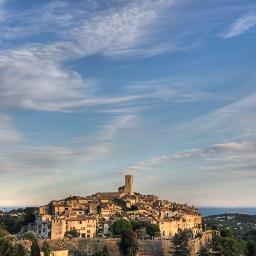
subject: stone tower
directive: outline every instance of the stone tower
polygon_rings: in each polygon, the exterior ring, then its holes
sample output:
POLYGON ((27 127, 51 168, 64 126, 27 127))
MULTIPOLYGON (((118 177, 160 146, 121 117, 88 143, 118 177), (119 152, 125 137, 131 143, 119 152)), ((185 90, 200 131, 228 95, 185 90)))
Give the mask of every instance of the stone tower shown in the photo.
POLYGON ((131 175, 125 175, 125 193, 129 195, 134 195, 134 177, 131 175))

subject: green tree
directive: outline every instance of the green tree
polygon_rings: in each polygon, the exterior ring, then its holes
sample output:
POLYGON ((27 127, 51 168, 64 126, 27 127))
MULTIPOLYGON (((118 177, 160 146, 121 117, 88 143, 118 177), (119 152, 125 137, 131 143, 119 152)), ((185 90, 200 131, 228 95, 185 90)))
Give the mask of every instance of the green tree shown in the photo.
POLYGON ((107 246, 105 246, 103 247, 102 256, 109 256, 109 254, 107 246))
POLYGON ((232 236, 230 237, 224 237, 217 235, 216 234, 213 238, 212 243, 212 247, 213 255, 216 256, 243 256, 247 255, 247 251, 246 242, 237 238, 232 236))
POLYGON ((11 240, 10 237, 3 237, 1 238, 0 239, 0 255, 3 256, 16 256, 18 252, 17 249, 16 245, 15 247, 15 243, 12 238, 11 240))
POLYGON ((232 238, 233 236, 233 234, 231 230, 227 228, 225 228, 221 230, 220 233, 221 237, 227 237, 232 238))
POLYGON ((23 245, 17 241, 17 239, 11 236, 6 236, 1 238, 0 239, 0 256, 25 256, 26 254, 26 253, 25 249, 23 245))
POLYGON ((9 232, 8 233, 5 229, 1 228, 0 229, 0 238, 2 238, 2 237, 10 235, 9 232))
POLYGON ((44 255, 45 256, 50 256, 51 252, 50 246, 48 242, 46 241, 44 241, 42 245, 42 251, 44 255))
POLYGON ((150 222, 143 222, 135 220, 132 220, 131 222, 133 229, 133 231, 135 231, 143 227, 147 228, 146 229, 147 234, 151 237, 155 237, 160 231, 158 225, 149 223, 150 222))
POLYGON ((71 231, 67 231, 65 234, 66 237, 77 238, 80 236, 80 235, 77 230, 69 230, 71 231))
POLYGON ((40 248, 38 242, 38 240, 34 232, 28 231, 30 232, 27 232, 22 236, 26 239, 30 240, 32 242, 31 249, 31 254, 29 255, 34 256, 40 256, 40 248))
POLYGON ((192 232, 189 230, 180 230, 179 232, 174 235, 172 242, 173 240, 173 255, 176 256, 190 256, 191 254, 191 248, 190 250, 189 243, 190 239, 192 239, 192 232))
POLYGON ((124 230, 123 232, 122 230, 120 245, 120 250, 123 256, 135 256, 138 250, 138 246, 137 237, 136 233, 130 230, 124 230))
POLYGON ((200 250, 197 254, 197 256, 212 256, 213 255, 209 248, 203 247, 205 248, 201 248, 200 250))
POLYGON ((26 251, 24 247, 21 243, 18 243, 17 246, 18 252, 17 256, 26 256, 26 251))
POLYGON ((247 251, 248 251, 247 255, 250 256, 255 256, 256 254, 256 230, 251 230, 247 232, 243 237, 243 238, 247 243, 247 251))
POLYGON ((146 223, 145 227, 146 225, 147 234, 148 232, 149 236, 154 238, 160 231, 159 227, 157 226, 159 225, 148 223, 146 223))
POLYGON ((93 256, 109 256, 108 250, 106 246, 104 246, 102 251, 94 253, 93 256))
POLYGON ((132 231, 133 229, 133 227, 130 221, 124 219, 120 219, 116 221, 112 224, 112 225, 110 229, 111 229, 112 233, 115 235, 121 235, 123 231, 130 230, 128 231, 132 231))

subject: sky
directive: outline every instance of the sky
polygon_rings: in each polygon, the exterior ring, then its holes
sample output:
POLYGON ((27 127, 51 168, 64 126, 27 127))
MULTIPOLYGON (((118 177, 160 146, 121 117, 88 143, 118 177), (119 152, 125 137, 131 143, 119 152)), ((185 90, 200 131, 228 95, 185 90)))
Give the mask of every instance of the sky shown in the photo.
POLYGON ((42 205, 52 200, 74 195, 88 195, 101 191, 114 191, 123 184, 125 174, 135 175, 136 192, 155 194, 165 199, 197 206, 256 207, 256 48, 256 3, 252 0, 80 0, 73 1, 25 0, 0 0, 0 206, 42 205))

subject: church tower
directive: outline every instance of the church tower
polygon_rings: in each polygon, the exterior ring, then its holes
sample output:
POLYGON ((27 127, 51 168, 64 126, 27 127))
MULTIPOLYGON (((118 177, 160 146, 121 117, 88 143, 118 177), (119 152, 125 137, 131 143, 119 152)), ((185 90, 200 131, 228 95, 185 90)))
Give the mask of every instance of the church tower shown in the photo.
POLYGON ((134 177, 131 175, 125 175, 125 193, 129 195, 134 195, 134 177))

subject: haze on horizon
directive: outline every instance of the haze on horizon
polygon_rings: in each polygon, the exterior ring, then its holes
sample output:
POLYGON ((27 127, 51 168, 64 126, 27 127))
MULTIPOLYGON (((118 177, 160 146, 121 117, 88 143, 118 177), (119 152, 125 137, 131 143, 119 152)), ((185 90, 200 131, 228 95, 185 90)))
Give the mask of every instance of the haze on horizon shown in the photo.
POLYGON ((70 195, 87 195, 100 191, 112 191, 122 184, 124 174, 134 174, 137 192, 157 194, 164 199, 202 206, 256 206, 255 196, 256 192, 256 71, 256 3, 248 0, 205 1, 201 0, 84 0, 70 1, 26 0, 0 0, 0 147, 0 206, 37 205, 70 195))

